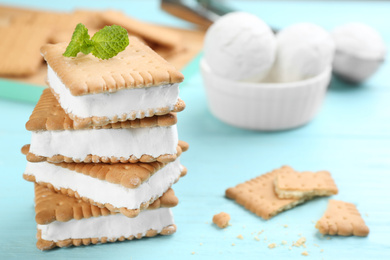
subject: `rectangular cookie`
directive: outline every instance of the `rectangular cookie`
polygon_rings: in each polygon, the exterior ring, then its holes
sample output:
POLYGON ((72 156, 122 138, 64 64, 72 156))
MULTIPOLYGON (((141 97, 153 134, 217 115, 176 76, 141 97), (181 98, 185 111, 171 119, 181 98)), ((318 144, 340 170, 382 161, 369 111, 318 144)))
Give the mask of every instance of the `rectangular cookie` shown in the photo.
POLYGON ((175 206, 170 201, 178 201, 173 193, 161 197, 156 205, 152 204, 148 210, 141 212, 136 218, 129 218, 121 214, 112 213, 105 208, 99 208, 81 200, 56 193, 49 189, 35 183, 35 219, 37 223, 37 248, 41 250, 47 250, 57 247, 77 246, 118 241, 137 239, 144 237, 152 237, 158 234, 165 235, 173 234, 176 230, 172 213, 169 207, 175 206))
POLYGON ((369 230, 359 212, 354 204, 342 201, 336 200, 329 200, 329 203, 327 209, 321 219, 316 222, 316 227, 321 234, 333 235, 350 236, 352 235, 357 236, 366 236, 369 234, 369 230))
POLYGON ((239 204, 243 206, 247 209, 266 220, 267 220, 281 212, 294 207, 299 204, 304 202, 308 198, 294 199, 279 199, 275 193, 274 184, 274 180, 278 172, 284 169, 284 166, 279 169, 277 169, 240 184, 232 188, 226 189, 226 197, 235 200, 239 204))
POLYGON ((31 144, 28 159, 30 161, 41 161, 46 159, 51 162, 56 163, 64 161, 69 162, 109 162, 113 163, 120 162, 150 162, 155 161, 166 162, 175 160, 177 152, 181 152, 181 148, 187 147, 187 144, 178 140, 177 128, 176 125, 177 119, 175 114, 171 113, 161 116, 156 116, 147 118, 108 124, 103 127, 94 127, 90 125, 86 128, 78 128, 61 107, 49 89, 45 89, 26 125, 26 129, 32 132, 31 144))
POLYGON ((278 171, 275 177, 275 191, 278 197, 282 199, 286 199, 293 198, 298 199, 307 197, 322 196, 329 196, 337 194, 338 190, 336 185, 329 172, 328 171, 308 172, 310 171, 298 172, 286 165, 283 169, 278 171))
POLYGON ((42 47, 41 52, 48 65, 48 73, 47 77, 48 83, 54 92, 61 106, 71 118, 79 124, 103 125, 120 121, 132 120, 157 115, 162 115, 172 112, 181 112, 185 107, 184 102, 179 99, 179 83, 183 81, 183 75, 161 57, 135 37, 129 37, 130 44, 126 49, 113 58, 102 60, 90 54, 86 55, 80 53, 76 58, 62 56, 68 43, 49 44, 42 47))
POLYGON ((135 217, 169 189, 181 176, 186 174, 186 168, 181 165, 178 158, 176 161, 166 164, 158 162, 148 163, 104 164, 66 163, 54 164, 46 162, 32 163, 28 162, 23 176, 26 180, 38 183, 53 190, 73 197, 80 198, 83 200, 99 207, 105 207, 111 211, 116 212, 120 212, 128 217, 135 217))
POLYGON ((40 47, 48 42, 51 31, 49 28, 41 27, 37 27, 27 24, 13 24, 15 25, 4 26, 6 27, 0 26, 0 34, 2 37, 1 42, 0 55, 1 59, 0 66, 0 76, 15 77, 22 77, 29 76, 37 72, 42 64, 43 60, 39 52, 40 47))

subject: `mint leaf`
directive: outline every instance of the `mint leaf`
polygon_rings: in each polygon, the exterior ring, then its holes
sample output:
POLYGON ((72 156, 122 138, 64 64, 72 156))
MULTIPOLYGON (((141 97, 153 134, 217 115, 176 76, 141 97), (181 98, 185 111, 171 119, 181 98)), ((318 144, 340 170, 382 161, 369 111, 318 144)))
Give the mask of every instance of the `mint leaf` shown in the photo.
POLYGON ((76 57, 79 52, 82 52, 86 54, 90 53, 93 49, 89 50, 90 49, 85 47, 86 45, 88 46, 93 44, 88 42, 91 42, 90 37, 88 33, 88 30, 83 24, 79 23, 76 27, 71 39, 71 41, 67 47, 65 53, 64 51, 63 56, 68 57, 76 57), (86 53, 83 51, 88 51, 90 52, 86 53))
POLYGON ((91 39, 93 43, 94 47, 92 51, 91 51, 93 55, 101 59, 108 59, 116 56, 119 52, 123 51, 127 47, 129 43, 128 34, 126 30, 120 26, 116 25, 106 26, 95 34, 91 39))

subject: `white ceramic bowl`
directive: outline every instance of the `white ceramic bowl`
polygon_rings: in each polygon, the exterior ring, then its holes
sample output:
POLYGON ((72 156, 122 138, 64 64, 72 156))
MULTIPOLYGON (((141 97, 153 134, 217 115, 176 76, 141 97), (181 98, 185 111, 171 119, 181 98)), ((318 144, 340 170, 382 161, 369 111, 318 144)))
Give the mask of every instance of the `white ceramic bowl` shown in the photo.
POLYGON ((303 81, 287 83, 255 83, 232 81, 221 77, 212 72, 206 61, 202 58, 201 65, 201 70, 211 112, 218 118, 223 121, 234 126, 249 129, 269 131, 291 129, 306 124, 316 115, 323 101, 331 76, 331 67, 328 67, 324 72, 317 76, 303 81))

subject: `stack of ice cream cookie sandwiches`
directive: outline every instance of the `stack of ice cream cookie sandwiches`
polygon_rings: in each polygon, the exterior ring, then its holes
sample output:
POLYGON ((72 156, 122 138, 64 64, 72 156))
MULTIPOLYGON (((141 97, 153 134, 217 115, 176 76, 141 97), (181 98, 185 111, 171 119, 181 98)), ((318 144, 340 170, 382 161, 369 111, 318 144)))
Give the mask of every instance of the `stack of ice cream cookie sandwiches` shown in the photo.
POLYGON ((183 81, 183 75, 152 50, 135 37, 129 37, 129 46, 115 57, 105 60, 79 53, 77 57, 66 57, 62 55, 67 47, 65 43, 44 45, 41 52, 48 65, 47 81, 49 88, 45 89, 26 125, 27 130, 32 132, 31 144, 21 148, 28 161, 23 177, 27 180, 35 183, 35 208, 38 233, 37 247, 43 251, 55 247, 74 246, 119 241, 147 236, 168 235, 175 232, 176 228, 170 208, 177 205, 178 201, 171 186, 186 174, 186 168, 180 164, 179 155, 188 149, 188 144, 178 140, 176 112, 180 112, 185 108, 185 104, 179 97, 179 83, 183 81))

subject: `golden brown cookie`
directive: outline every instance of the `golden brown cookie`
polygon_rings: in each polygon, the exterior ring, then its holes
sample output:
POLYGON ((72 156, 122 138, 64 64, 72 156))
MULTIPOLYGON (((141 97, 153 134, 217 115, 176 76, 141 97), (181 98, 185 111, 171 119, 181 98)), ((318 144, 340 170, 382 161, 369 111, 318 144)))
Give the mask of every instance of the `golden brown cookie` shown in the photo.
MULTIPOLYGON (((112 214, 118 214, 119 212, 112 211, 105 207, 99 207, 91 204, 83 199, 67 196, 61 193, 58 193, 51 189, 52 185, 46 185, 46 186, 34 183, 35 191, 35 211, 36 215, 35 219, 37 223, 43 225, 48 224, 54 221, 66 222, 72 219, 76 219, 76 220, 93 217, 104 216, 112 214)), ((169 189, 163 195, 153 202, 144 207, 143 210, 156 209, 161 207, 165 207, 169 208, 178 205, 178 199, 175 195, 173 189, 169 189)), ((135 218, 139 213, 139 209, 137 214, 130 216, 135 218)))
POLYGON ((131 128, 151 127, 160 126, 170 126, 177 123, 177 118, 175 113, 169 113, 165 115, 149 117, 141 119, 129 120, 122 122, 112 123, 102 126, 96 126, 92 125, 84 126, 75 124, 73 120, 67 115, 60 105, 55 97, 49 89, 45 89, 42 94, 27 123, 25 128, 29 131, 41 131, 64 130, 91 129, 91 128, 98 129, 102 128, 106 129, 131 128), (83 129, 78 127, 83 126, 83 129))
POLYGON ((336 185, 329 172, 328 171, 310 172, 309 171, 299 172, 288 166, 284 166, 281 170, 277 171, 275 178, 275 191, 278 197, 282 199, 286 199, 293 198, 297 199, 309 197, 320 196, 329 196, 337 194, 338 190, 336 185))
POLYGON ((151 49, 140 41, 137 37, 129 37, 130 45, 116 56, 106 60, 102 60, 90 54, 86 55, 80 54, 76 57, 64 57, 63 55, 68 43, 49 44, 42 47, 41 52, 47 62, 56 73, 59 78, 74 96, 118 91, 122 89, 137 88, 142 88, 166 84, 177 83, 182 82, 184 78, 182 74, 151 49))
POLYGON ((214 224, 215 224, 220 228, 226 228, 229 224, 230 219, 230 215, 224 212, 217 213, 219 214, 214 215, 212 220, 214 224))
POLYGON ((129 158, 118 158, 113 156, 111 157, 103 157, 95 155, 87 155, 84 159, 80 160, 75 160, 74 158, 68 157, 61 155, 57 155, 50 157, 39 156, 29 152, 30 145, 29 144, 22 147, 21 152, 25 153, 27 150, 26 157, 29 162, 38 162, 47 161, 51 163, 60 163, 64 162, 69 163, 75 162, 76 163, 135 163, 140 162, 147 163, 156 162, 154 161, 165 163, 171 162, 175 160, 180 156, 183 151, 183 147, 188 150, 188 144, 183 141, 179 141, 176 151, 176 154, 167 154, 161 155, 157 157, 154 157, 150 155, 143 155, 139 158, 132 156, 129 158))
POLYGON ((157 235, 170 235, 176 233, 176 225, 172 224, 165 227, 159 232, 157 230, 149 229, 145 234, 139 233, 135 236, 124 237, 114 238, 109 239, 108 237, 95 238, 73 239, 69 239, 57 241, 50 241, 42 239, 41 232, 39 229, 37 232, 37 241, 36 245, 38 249, 43 250, 48 250, 52 249, 56 247, 63 247, 87 245, 94 244, 112 242, 123 241, 127 240, 140 239, 144 237, 153 237, 157 235))
POLYGON ((342 201, 336 200, 329 200, 329 203, 327 209, 321 219, 316 222, 316 227, 321 234, 335 235, 348 236, 354 235, 355 236, 367 236, 369 233, 369 229, 366 225, 359 212, 354 204, 342 201))
POLYGON ((37 72, 42 64, 42 58, 39 51, 40 47, 46 43, 47 43, 51 32, 51 29, 44 27, 38 27, 26 24, 16 24, 12 26, 0 27, 0 34, 2 37, 1 41, 0 54, 1 59, 0 66, 0 76, 28 76, 37 72))
POLYGON ((169 48, 178 48, 181 44, 182 40, 178 34, 168 29, 163 29, 147 23, 139 21, 133 18, 127 16, 119 11, 109 10, 101 13, 101 18, 107 25, 111 25, 115 24, 124 27, 129 33, 131 35, 137 36, 153 44, 161 45, 165 46, 169 48))
POLYGON ((279 170, 284 170, 284 166, 271 172, 267 173, 245 182, 237 185, 237 186, 226 190, 226 197, 233 199, 239 204, 243 206, 247 209, 266 220, 285 210, 292 208, 299 204, 304 202, 306 198, 298 199, 279 199, 275 193, 274 184, 274 180, 279 170))

